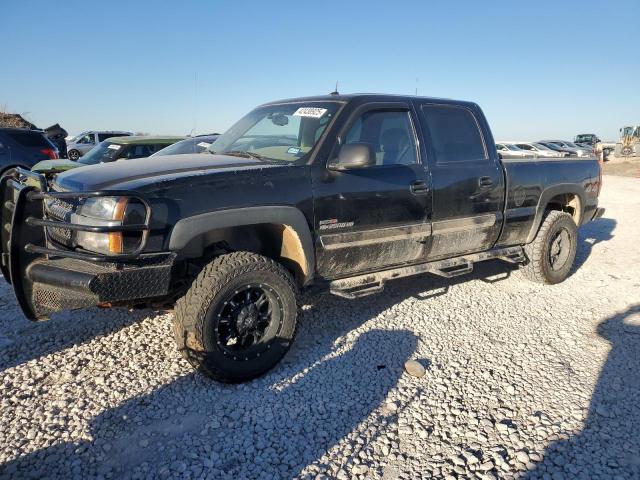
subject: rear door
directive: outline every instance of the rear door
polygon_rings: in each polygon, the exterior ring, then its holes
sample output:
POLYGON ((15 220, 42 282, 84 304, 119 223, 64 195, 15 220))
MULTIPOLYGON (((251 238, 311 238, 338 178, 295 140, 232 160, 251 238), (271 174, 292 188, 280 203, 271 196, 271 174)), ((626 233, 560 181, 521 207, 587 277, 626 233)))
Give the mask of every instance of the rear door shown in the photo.
POLYGON ((425 243, 430 233, 431 196, 427 171, 420 157, 416 135, 416 119, 410 105, 402 102, 367 103, 354 111, 340 131, 339 138, 329 158, 337 156, 340 146, 351 143, 369 143, 376 156, 376 166, 338 172, 328 171, 323 163, 313 170, 315 221, 314 229, 317 234, 317 272, 325 278, 336 278, 397 265, 422 261, 425 253, 425 243))
POLYGON ((502 168, 490 133, 480 109, 470 105, 443 104, 420 102, 419 107, 421 129, 428 154, 433 194, 432 235, 428 258, 437 259, 490 249, 499 236, 502 224, 505 187, 502 168))

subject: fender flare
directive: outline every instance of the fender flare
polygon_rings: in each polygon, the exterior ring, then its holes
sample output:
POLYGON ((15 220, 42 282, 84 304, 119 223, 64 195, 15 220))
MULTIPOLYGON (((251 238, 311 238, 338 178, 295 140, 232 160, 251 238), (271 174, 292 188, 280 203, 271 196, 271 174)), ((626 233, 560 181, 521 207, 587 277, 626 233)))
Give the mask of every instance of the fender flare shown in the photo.
POLYGON ((258 206, 229 209, 205 213, 184 218, 178 221, 171 231, 169 242, 169 250, 179 252, 192 240, 200 236, 217 229, 261 224, 275 224, 287 226, 295 233, 303 254, 305 263, 302 267, 304 273, 303 284, 308 284, 315 275, 315 259, 314 246, 310 230, 305 216, 298 208, 290 206, 258 206))
POLYGON ((585 199, 585 194, 584 189, 581 185, 573 183, 566 183, 552 186, 544 189, 540 196, 532 226, 526 241, 527 244, 533 241, 542 223, 547 206, 552 198, 565 194, 576 195, 580 201, 580 213, 579 217, 582 221, 584 217, 585 199))

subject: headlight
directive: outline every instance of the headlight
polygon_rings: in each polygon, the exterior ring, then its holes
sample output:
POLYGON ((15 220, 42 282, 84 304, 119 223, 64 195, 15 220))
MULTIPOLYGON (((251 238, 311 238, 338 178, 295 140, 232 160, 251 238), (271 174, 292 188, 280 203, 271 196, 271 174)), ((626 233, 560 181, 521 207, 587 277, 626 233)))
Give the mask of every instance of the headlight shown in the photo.
MULTIPOLYGON (((112 226, 138 224, 144 223, 146 212, 145 207, 139 201, 125 197, 96 197, 86 199, 79 209, 77 214, 73 215, 72 222, 76 224, 98 226, 112 226)), ((76 245, 92 252, 107 254, 119 254, 132 252, 139 247, 142 232, 122 232, 100 233, 81 231, 76 231, 76 245)))
POLYGON ((111 197, 95 197, 86 199, 82 206, 80 207, 79 212, 80 215, 99 219, 110 220, 114 219, 114 213, 119 201, 127 200, 123 198, 111 197))

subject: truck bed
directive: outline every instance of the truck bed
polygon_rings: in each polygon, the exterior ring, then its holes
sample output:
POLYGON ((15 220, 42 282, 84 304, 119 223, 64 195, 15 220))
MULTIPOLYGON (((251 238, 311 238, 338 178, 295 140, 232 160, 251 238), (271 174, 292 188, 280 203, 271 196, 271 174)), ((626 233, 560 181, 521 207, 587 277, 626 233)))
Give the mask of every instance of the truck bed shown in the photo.
POLYGON ((597 207, 597 197, 601 183, 601 171, 599 162, 594 158, 540 158, 536 159, 503 159, 503 163, 507 191, 504 214, 504 228, 496 246, 503 246, 530 243, 544 214, 544 208, 539 208, 560 195, 573 196, 576 209, 574 213, 578 226, 592 218, 597 207))

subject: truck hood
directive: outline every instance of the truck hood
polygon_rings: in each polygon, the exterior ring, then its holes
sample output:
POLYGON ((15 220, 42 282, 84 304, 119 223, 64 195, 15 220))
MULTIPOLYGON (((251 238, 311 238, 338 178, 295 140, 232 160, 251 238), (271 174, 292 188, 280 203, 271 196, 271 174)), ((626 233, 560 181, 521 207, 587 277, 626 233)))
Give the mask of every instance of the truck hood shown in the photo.
POLYGON ((130 160, 123 160, 95 165, 83 166, 58 174, 55 178, 53 183, 56 190, 65 191, 89 191, 117 189, 136 189, 153 183, 165 181, 179 177, 199 175, 216 172, 232 172, 281 166, 278 163, 224 155, 215 155, 207 153, 149 157, 130 160))

